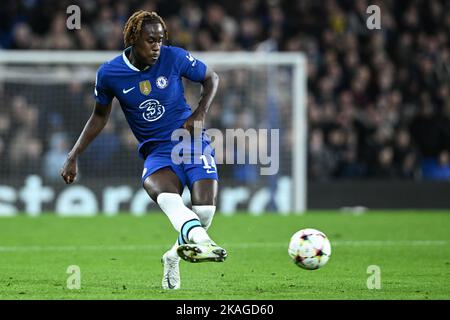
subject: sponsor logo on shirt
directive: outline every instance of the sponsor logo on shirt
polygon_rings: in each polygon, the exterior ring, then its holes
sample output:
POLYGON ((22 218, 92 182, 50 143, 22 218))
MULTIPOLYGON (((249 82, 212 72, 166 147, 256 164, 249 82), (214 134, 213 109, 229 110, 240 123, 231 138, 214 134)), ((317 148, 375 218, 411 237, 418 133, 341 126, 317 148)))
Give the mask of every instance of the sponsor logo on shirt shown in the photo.
POLYGON ((155 99, 150 99, 146 100, 140 104, 139 109, 144 109, 144 111, 142 114, 143 118, 147 121, 151 122, 155 121, 159 119, 164 115, 165 109, 163 105, 161 105, 159 101, 155 99))

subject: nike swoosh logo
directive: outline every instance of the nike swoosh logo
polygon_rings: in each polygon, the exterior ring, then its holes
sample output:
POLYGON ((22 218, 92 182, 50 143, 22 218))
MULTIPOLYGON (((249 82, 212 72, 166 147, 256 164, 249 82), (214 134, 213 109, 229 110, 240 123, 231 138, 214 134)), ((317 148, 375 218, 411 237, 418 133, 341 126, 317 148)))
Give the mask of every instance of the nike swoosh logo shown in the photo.
POLYGON ((168 286, 170 289, 174 289, 176 287, 170 283, 170 278, 169 277, 167 278, 168 286))
POLYGON ((125 90, 127 89, 123 89, 123 93, 126 94, 135 88, 136 87, 132 87, 132 88, 125 90))
POLYGON ((210 173, 214 173, 217 171, 214 170, 210 170, 208 168, 206 172, 209 174, 210 173))

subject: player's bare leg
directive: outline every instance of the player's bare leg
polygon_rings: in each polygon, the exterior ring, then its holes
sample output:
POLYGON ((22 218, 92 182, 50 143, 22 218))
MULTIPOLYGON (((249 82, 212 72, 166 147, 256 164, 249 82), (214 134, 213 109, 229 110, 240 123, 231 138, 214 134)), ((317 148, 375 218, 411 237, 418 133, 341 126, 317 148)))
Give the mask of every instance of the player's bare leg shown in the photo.
MULTIPOLYGON (((215 206, 217 197, 218 185, 218 181, 211 179, 205 179, 194 182, 191 192, 192 209, 198 216, 204 228, 208 229, 211 224, 216 207, 215 206)), ((207 242, 205 243, 197 243, 180 245, 177 251, 179 256, 185 260, 191 262, 205 262, 209 261, 222 262, 227 258, 227 251, 213 242, 207 242)))
POLYGON ((164 193, 173 193, 181 195, 183 190, 181 183, 179 179, 173 171, 168 168, 164 168, 157 171, 145 179, 144 184, 144 188, 147 192, 153 201, 157 202, 157 198, 159 194, 164 193))
POLYGON ((216 206, 218 190, 218 184, 217 180, 208 180, 200 180, 195 182, 192 189, 191 196, 192 209, 199 217, 203 227, 207 230, 210 226, 216 210, 216 206))

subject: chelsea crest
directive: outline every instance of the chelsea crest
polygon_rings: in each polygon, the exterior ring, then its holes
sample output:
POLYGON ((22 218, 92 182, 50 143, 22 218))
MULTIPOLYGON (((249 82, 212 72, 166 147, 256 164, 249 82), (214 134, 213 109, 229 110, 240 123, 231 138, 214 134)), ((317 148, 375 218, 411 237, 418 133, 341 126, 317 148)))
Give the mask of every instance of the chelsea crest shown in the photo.
POLYGON ((159 76, 156 80, 156 85, 159 89, 163 89, 167 87, 168 85, 168 80, 167 78, 163 76, 159 76))

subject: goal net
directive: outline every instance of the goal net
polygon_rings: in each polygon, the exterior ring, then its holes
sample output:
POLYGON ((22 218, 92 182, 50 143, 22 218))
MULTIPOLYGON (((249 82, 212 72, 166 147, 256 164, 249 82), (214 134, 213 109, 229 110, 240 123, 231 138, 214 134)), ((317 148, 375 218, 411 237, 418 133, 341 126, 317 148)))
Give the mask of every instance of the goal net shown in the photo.
MULTIPOLYGON (((90 215, 100 211, 110 215, 129 211, 133 214, 143 214, 155 206, 139 185, 144 161, 137 156, 137 142, 127 124, 118 102, 114 99, 112 112, 107 125, 80 158, 78 183, 67 187, 62 182, 59 172, 68 151, 73 145, 90 115, 94 104, 93 90, 97 68, 104 62, 116 56, 121 52, 3 51, 0 55, 0 178, 0 187, 4 192, 0 199, 0 215, 21 211, 36 214, 45 211, 55 211, 63 215, 90 215)), ((301 213, 306 209, 306 64, 304 56, 298 53, 229 53, 215 52, 192 54, 213 68, 220 76, 219 90, 207 117, 206 128, 212 129, 220 184, 218 203, 220 212, 227 214, 243 211, 259 214, 264 212, 301 213)), ((195 108, 200 96, 200 85, 185 80, 185 93, 188 103, 195 108)), ((188 203, 189 194, 187 189, 184 196, 188 203)))

